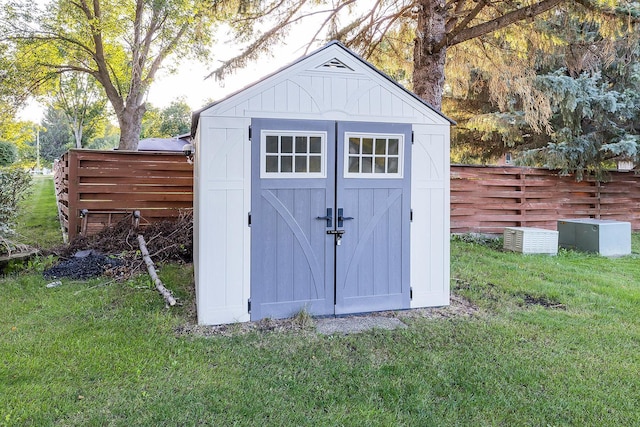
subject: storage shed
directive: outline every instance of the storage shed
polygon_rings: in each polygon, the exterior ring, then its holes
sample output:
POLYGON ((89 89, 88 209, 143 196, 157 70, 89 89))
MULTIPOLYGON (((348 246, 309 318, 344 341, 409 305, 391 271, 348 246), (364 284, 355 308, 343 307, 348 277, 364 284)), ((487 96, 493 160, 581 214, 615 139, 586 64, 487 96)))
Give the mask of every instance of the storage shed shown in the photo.
POLYGON ((314 315, 333 315, 449 304, 449 141, 451 121, 338 42, 327 45, 238 92, 193 114, 194 158, 194 261, 198 323, 219 324, 292 316, 303 309, 314 315))

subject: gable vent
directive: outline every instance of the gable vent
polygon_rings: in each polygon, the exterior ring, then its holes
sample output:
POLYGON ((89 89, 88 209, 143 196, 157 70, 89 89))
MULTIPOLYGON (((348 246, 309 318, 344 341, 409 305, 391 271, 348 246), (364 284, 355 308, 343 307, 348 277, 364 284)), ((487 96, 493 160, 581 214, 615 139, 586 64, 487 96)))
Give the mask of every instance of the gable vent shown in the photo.
POLYGON ((341 69, 353 71, 353 69, 352 69, 339 60, 335 58, 325 63, 318 68, 320 68, 341 69))

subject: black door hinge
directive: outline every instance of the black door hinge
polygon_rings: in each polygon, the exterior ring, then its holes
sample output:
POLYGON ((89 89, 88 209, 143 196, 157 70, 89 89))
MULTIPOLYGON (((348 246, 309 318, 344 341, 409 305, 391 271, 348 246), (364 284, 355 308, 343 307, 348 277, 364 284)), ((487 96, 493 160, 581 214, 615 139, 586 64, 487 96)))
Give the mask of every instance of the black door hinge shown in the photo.
POLYGON ((414 131, 412 131, 411 136, 411 142, 413 145, 414 141, 414 131))
POLYGON ((410 222, 414 221, 413 220, 413 211, 411 208, 410 213, 410 222))
POLYGON ((248 299, 248 313, 251 313, 251 301, 252 300, 248 299))
POLYGON ((248 226, 251 227, 252 219, 251 212, 249 212, 248 215, 248 226))
POLYGON ((413 298, 413 290, 411 286, 410 288, 410 300, 414 299, 413 298))
POLYGON ((250 125, 248 128, 248 136, 250 142, 252 139, 252 128, 250 125))

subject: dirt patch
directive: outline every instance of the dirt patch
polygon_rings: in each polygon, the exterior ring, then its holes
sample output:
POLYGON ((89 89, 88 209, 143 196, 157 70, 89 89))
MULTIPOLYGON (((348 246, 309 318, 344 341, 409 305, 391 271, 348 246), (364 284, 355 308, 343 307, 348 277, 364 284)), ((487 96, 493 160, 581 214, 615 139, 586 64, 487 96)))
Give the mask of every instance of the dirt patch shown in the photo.
POLYGON ((566 310, 566 305, 556 300, 543 296, 538 296, 527 294, 523 295, 524 304, 528 306, 540 306, 551 309, 559 309, 566 310))
POLYGON ((450 305, 448 306, 432 308, 421 308, 397 312, 398 317, 403 318, 417 318, 440 319, 470 317, 479 314, 479 308, 465 298, 455 294, 451 294, 450 299, 450 305))
POLYGON ((243 335, 252 332, 289 332, 300 333, 304 332, 338 334, 357 333, 372 329, 393 329, 406 327, 405 320, 422 318, 431 319, 443 319, 472 316, 478 314, 478 308, 470 302, 460 296, 452 295, 449 306, 434 308, 424 308, 395 311, 387 311, 341 317, 313 318, 305 314, 301 314, 289 319, 265 319, 255 322, 248 322, 225 325, 206 326, 193 323, 186 324, 175 328, 175 333, 179 336, 194 336, 199 337, 243 335))
POLYGON ((344 335, 349 334, 358 333, 373 329, 393 330, 398 329, 407 328, 407 325, 398 318, 378 316, 352 316, 348 317, 322 318, 316 320, 316 332, 323 335, 340 334, 344 335))

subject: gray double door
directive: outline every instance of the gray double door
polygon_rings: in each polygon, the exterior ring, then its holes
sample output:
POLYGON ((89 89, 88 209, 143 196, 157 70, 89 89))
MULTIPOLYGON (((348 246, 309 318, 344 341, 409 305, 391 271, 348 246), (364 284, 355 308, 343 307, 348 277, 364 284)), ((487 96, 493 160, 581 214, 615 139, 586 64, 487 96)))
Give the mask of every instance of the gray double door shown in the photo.
POLYGON ((409 261, 411 126, 404 124, 260 119, 252 119, 251 297, 251 319, 291 317, 303 309, 314 315, 331 315, 408 308, 410 304, 409 261))

